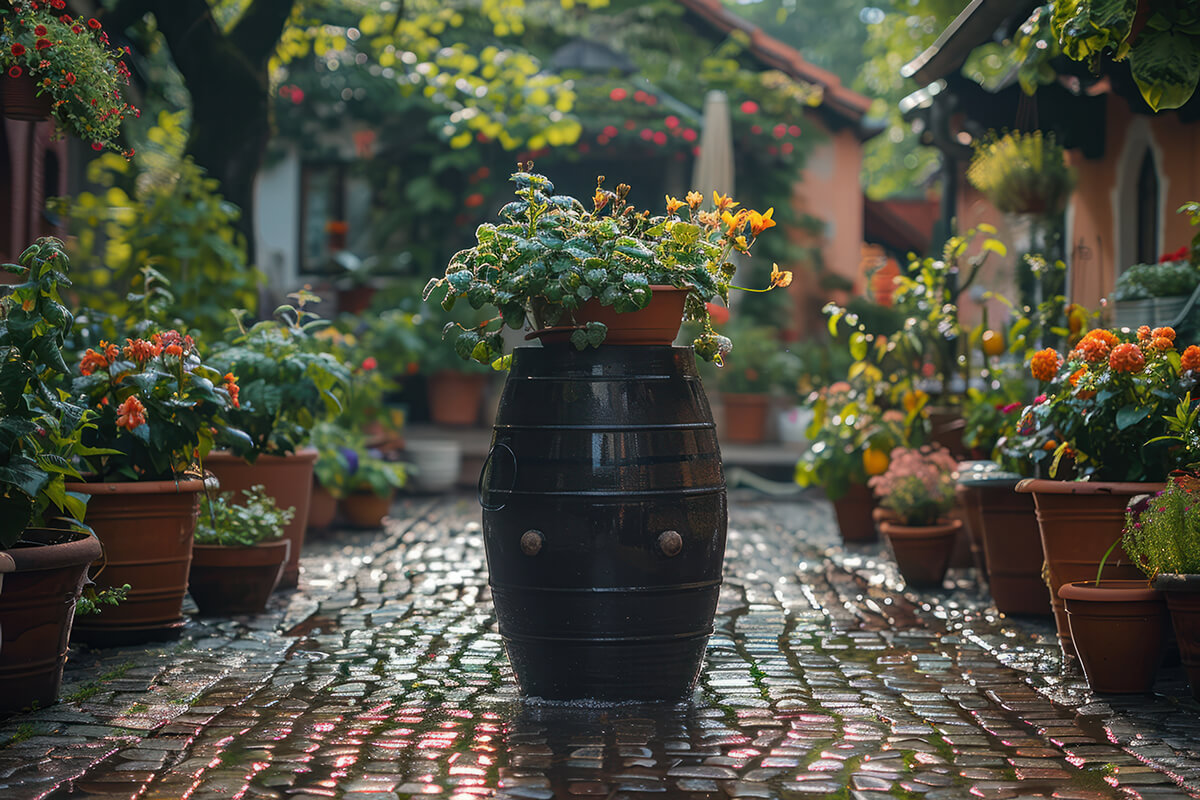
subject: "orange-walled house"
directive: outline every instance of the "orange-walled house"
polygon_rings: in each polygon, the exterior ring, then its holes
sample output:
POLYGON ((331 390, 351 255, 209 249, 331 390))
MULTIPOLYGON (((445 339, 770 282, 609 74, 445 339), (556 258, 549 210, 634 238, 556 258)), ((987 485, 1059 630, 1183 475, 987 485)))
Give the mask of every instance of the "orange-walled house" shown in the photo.
POLYGON ((1084 66, 1062 59, 1055 62, 1059 78, 1028 98, 1014 82, 990 93, 960 73, 962 65, 972 49, 1023 22, 1037 4, 979 0, 968 6, 931 47, 903 69, 925 88, 907 98, 908 111, 923 118, 929 141, 940 148, 953 178, 950 204, 960 230, 981 221, 991 222, 1010 243, 1023 234, 966 183, 964 173, 972 151, 968 145, 989 130, 1038 129, 1055 133, 1078 177, 1063 220, 1062 254, 1068 266, 1068 298, 1092 309, 1101 308, 1122 270, 1136 263, 1152 262, 1190 242, 1195 230, 1177 209, 1187 201, 1200 199, 1200 96, 1193 97, 1182 109, 1154 114, 1141 98, 1125 63, 1107 63, 1101 75, 1091 75, 1084 66))
POLYGON ((46 198, 65 194, 67 189, 67 144, 65 140, 52 141, 53 124, 49 122, 32 122, 4 119, 0 123, 0 258, 11 262, 40 235, 62 235, 62 231, 46 213, 46 198))

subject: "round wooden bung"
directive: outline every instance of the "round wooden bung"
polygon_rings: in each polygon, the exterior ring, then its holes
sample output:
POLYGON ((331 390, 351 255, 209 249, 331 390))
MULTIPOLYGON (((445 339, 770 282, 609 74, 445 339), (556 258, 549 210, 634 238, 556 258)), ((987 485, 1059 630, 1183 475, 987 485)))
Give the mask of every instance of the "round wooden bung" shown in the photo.
POLYGON ((672 557, 680 553, 684 544, 681 536, 677 531, 671 530, 661 533, 657 540, 657 544, 660 551, 667 557, 672 557))
POLYGON ((545 537, 540 531, 534 530, 529 530, 524 533, 520 540, 520 547, 523 553, 528 556, 534 556, 539 553, 544 543, 545 537))

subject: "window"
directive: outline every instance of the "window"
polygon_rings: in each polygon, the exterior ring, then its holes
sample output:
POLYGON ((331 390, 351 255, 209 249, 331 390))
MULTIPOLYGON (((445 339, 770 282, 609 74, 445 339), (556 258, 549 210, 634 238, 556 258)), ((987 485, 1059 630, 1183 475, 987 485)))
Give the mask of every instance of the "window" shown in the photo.
POLYGON ((1136 240, 1135 263, 1154 264, 1158 258, 1159 202, 1160 193, 1158 175, 1152 151, 1146 147, 1139 170, 1136 189, 1136 240))

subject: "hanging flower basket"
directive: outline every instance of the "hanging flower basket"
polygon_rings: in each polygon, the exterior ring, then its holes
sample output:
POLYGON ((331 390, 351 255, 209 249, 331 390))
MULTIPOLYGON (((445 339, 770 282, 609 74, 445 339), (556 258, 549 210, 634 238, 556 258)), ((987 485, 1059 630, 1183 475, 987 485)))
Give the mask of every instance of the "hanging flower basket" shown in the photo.
POLYGON ((4 116, 10 119, 35 122, 48 120, 51 115, 51 102, 49 97, 44 95, 39 97, 36 92, 36 86, 27 73, 19 72, 14 75, 15 68, 4 74, 0 82, 0 90, 2 90, 2 105, 4 116))

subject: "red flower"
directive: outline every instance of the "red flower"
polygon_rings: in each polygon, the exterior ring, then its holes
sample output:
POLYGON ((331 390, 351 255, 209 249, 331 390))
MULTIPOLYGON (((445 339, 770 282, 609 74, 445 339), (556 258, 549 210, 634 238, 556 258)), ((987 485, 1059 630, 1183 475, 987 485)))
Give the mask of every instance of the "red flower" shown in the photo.
POLYGON ((43 38, 39 38, 35 45, 37 50, 41 50, 50 48, 53 44, 47 39, 43 38))
POLYGON ((363 361, 361 365, 363 369, 368 371, 375 370, 378 366, 377 360, 372 356, 368 356, 363 361))
POLYGON ((82 34, 84 31, 83 27, 77 24, 72 26, 72 32, 76 34, 82 34))
POLYGON ((1177 250, 1163 255, 1159 259, 1159 263, 1163 263, 1188 259, 1190 254, 1190 249, 1186 244, 1177 250))
POLYGON ((69 14, 64 14, 59 17, 59 21, 65 24, 69 24, 73 21, 69 14))
POLYGON ((103 369, 108 367, 108 362, 104 355, 88 347, 80 362, 80 371, 82 375, 87 376, 91 375, 98 369, 103 369))
POLYGON ((61 10, 65 9, 66 5, 65 0, 51 0, 50 4, 53 9, 57 10, 61 10))
POLYGON ((46 36, 48 31, 44 25, 36 25, 34 30, 35 35, 43 37, 46 36))
POLYGON ((90 18, 87 23, 90 28, 94 30, 99 30, 101 27, 101 23, 94 18, 90 18))
POLYGON ((74 85, 77 80, 76 76, 72 72, 67 72, 65 75, 66 84, 70 85, 74 85))
POLYGON ((613 101, 620 101, 625 99, 628 95, 626 89, 617 86, 616 88, 612 89, 609 96, 613 101))
POLYGON ((135 395, 130 395, 118 408, 118 414, 116 422, 118 427, 123 427, 131 431, 140 426, 146 424, 145 407, 135 395))
POLYGON ((22 55, 26 52, 26 48, 20 43, 14 43, 11 48, 12 55, 18 57, 22 55))
POLYGON ((21 67, 17 65, 12 65, 14 66, 10 67, 7 73, 10 77, 15 78, 19 77, 24 73, 21 67))
POLYGON ((758 112, 759 108, 758 104, 750 99, 742 103, 740 107, 741 111, 746 114, 754 114, 758 112))

